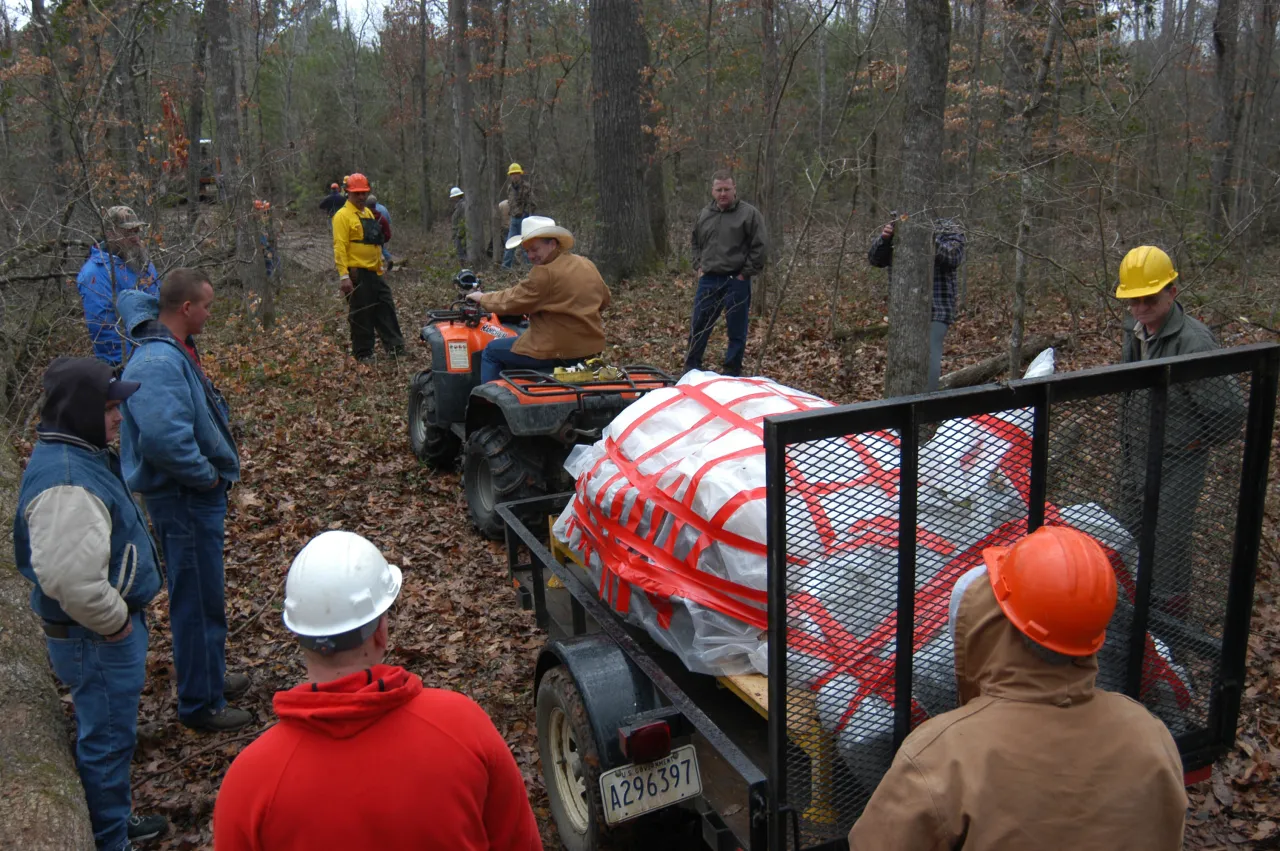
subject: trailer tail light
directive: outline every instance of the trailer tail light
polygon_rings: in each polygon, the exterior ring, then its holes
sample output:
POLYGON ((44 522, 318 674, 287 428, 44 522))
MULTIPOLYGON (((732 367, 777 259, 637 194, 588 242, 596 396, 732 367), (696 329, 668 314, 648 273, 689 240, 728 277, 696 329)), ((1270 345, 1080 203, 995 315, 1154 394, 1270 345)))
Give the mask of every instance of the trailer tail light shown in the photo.
POLYGON ((619 741, 622 752, 630 760, 637 763, 653 762, 668 755, 671 749, 671 732, 669 724, 665 721, 657 721, 636 726, 619 728, 619 741))

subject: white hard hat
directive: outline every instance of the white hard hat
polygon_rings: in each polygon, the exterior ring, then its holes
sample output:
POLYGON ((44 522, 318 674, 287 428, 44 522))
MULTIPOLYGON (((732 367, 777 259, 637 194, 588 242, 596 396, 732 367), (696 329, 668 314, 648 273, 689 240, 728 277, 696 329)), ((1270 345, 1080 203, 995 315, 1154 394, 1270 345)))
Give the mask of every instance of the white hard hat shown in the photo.
POLYGON ((451 188, 449 195, 450 198, 454 198, 463 196, 464 194, 463 190, 456 186, 451 188))
POLYGON ((400 592, 402 581, 401 571, 386 561, 375 545, 358 534, 342 531, 327 531, 312 539, 294 559, 287 576, 283 619, 287 628, 297 635, 304 646, 326 653, 357 647, 373 633, 379 619, 392 605, 400 592))

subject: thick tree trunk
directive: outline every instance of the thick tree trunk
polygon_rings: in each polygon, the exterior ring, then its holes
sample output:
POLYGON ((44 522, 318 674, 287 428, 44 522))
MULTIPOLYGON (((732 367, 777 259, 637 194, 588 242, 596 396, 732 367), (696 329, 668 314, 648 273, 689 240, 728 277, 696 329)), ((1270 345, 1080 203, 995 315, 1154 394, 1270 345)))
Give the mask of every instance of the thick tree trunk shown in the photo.
POLYGON ((484 202, 486 182, 481 170, 482 142, 475 122, 473 93, 470 79, 471 69, 471 53, 468 41, 468 9, 466 0, 449 0, 450 37, 452 42, 453 100, 458 149, 460 154, 463 190, 481 203, 469 203, 466 214, 468 241, 468 265, 475 270, 487 265, 486 248, 490 229, 487 225, 491 215, 484 202))
POLYGON ((646 162, 642 130, 641 75, 648 53, 646 36, 639 19, 641 9, 638 0, 590 0, 589 22, 592 51, 592 108, 596 181, 598 190, 597 227, 593 258, 606 280, 612 282, 647 271, 654 263, 655 251, 649 215, 645 182, 646 162))
POLYGON ((1239 20, 1239 0, 1219 0, 1213 23, 1213 42, 1216 61, 1215 70, 1215 85, 1217 104, 1212 123, 1211 134, 1214 145, 1210 176, 1210 225, 1212 234, 1219 237, 1228 229, 1229 183, 1233 173, 1237 109, 1235 103, 1235 83, 1239 20))
MULTIPOLYGON (((258 251, 257 229, 252 218, 252 190, 246 174, 242 172, 245 162, 239 106, 239 91, 236 80, 237 46, 227 0, 205 0, 205 25, 210 45, 215 125, 216 129, 215 148, 221 172, 221 196, 234 223, 236 264, 234 272, 246 295, 251 292, 261 295, 263 306, 269 308, 274 301, 266 289, 268 285, 262 256, 258 251)), ((259 314, 265 328, 269 326, 274 316, 268 308, 259 314)))
MULTIPOLYGON (((0 716, 6 720, 0 726, 0 826, 2 846, 27 851, 92 851, 94 844, 83 789, 74 763, 65 716, 53 684, 46 648, 39 624, 28 603, 31 584, 18 573, 12 562, 12 547, 6 543, 0 549, 0 671, 0 716)), ((7 443, 0 442, 0 492, 0 516, 11 519, 16 507, 16 484, 22 474, 7 443)))
POLYGON ((929 326, 931 311, 932 271, 934 253, 933 228, 935 196, 939 189, 944 135, 944 118, 950 46, 951 15, 948 0, 906 0, 905 30, 908 49, 902 147, 901 205, 910 216, 898 224, 889 308, 890 326, 884 387, 886 398, 922 392, 927 387, 929 326))

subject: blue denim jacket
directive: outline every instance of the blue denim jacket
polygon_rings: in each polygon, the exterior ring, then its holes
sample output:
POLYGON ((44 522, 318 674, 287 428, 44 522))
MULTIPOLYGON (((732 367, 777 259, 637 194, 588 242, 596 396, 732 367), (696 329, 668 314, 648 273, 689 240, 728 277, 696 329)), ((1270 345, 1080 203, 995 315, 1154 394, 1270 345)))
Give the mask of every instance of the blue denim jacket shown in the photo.
POLYGON ((149 263, 145 274, 141 276, 129 268, 123 260, 110 254, 98 246, 93 246, 77 277, 77 284, 95 357, 114 366, 118 366, 127 350, 117 330, 117 301, 119 294, 131 290, 140 289, 158 297, 158 278, 155 266, 149 263), (114 267, 114 288, 111 276, 114 267))
MULTIPOLYGON (((108 581, 120 593, 131 611, 140 610, 155 597, 160 588, 159 557, 145 520, 124 482, 118 457, 110 449, 99 449, 74 437, 54 436, 50 439, 43 435, 36 445, 22 479, 14 525, 15 560, 19 571, 35 585, 31 593, 31 606, 38 616, 56 622, 73 622, 56 600, 44 594, 34 572, 29 532, 26 520, 27 508, 38 495, 52 488, 67 485, 83 488, 101 500, 110 514, 111 524, 108 581)), ((77 529, 67 528, 67 535, 74 535, 77 529)))
POLYGON ((120 294, 119 303, 120 316, 138 347, 125 368, 122 378, 143 384, 124 404, 120 440, 125 477, 131 490, 145 494, 174 492, 182 488, 207 489, 220 478, 229 482, 239 481, 240 469, 238 451, 231 432, 228 407, 224 399, 184 347, 159 320, 159 299, 139 290, 120 294))

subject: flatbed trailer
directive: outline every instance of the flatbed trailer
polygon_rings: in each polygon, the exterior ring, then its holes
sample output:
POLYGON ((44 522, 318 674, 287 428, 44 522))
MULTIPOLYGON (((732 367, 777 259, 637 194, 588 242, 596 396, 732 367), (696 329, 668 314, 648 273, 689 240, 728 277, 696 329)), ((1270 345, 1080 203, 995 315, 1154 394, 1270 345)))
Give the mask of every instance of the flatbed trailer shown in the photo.
POLYGON ((573 494, 559 494, 502 506, 511 581, 522 604, 549 635, 534 672, 541 756, 554 817, 566 848, 626 847, 623 835, 675 807, 694 815, 701 844, 716 850, 846 849, 846 837, 887 763, 862 763, 842 750, 838 735, 820 723, 814 690, 787 680, 788 650, 798 624, 785 603, 794 592, 794 565, 807 555, 794 534, 797 459, 824 458, 832 440, 867 434, 895 434, 899 473, 892 497, 898 515, 896 572, 874 590, 896 604, 891 659, 892 751, 918 722, 919 671, 938 661, 918 646, 917 622, 926 606, 917 574, 917 487, 923 449, 943 435, 946 421, 1027 410, 1031 424, 1026 447, 1025 517, 1018 520, 1022 532, 1059 519, 1058 505, 1081 500, 1105 505, 1117 462, 1140 470, 1140 510, 1131 528, 1138 569, 1122 592, 1123 624, 1113 619, 1107 642, 1126 640, 1110 681, 1100 675, 1099 686, 1127 693, 1170 719, 1188 783, 1206 778, 1213 762, 1232 748, 1239 714, 1280 366, 1280 346, 1268 344, 976 388, 778 416, 764 420, 768 515, 769 673, 720 677, 691 673, 679 659, 603 601, 587 565, 543 524, 525 524, 520 518, 558 516, 573 494), (1194 513, 1195 606, 1172 615, 1151 605, 1156 542, 1162 476, 1176 464, 1165 441, 1165 424, 1188 391, 1211 386, 1239 388, 1241 421, 1206 425, 1218 435, 1203 456, 1205 475, 1194 513), (1138 415, 1146 437, 1138 449, 1113 438, 1118 424, 1138 415), (1173 700, 1158 690, 1157 668, 1180 690, 1173 700), (611 800, 625 781, 643 801, 611 800), (674 779, 697 788, 666 789, 674 779))

